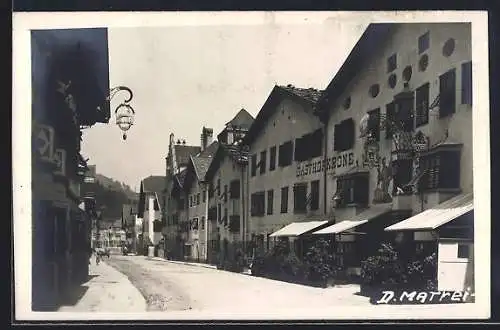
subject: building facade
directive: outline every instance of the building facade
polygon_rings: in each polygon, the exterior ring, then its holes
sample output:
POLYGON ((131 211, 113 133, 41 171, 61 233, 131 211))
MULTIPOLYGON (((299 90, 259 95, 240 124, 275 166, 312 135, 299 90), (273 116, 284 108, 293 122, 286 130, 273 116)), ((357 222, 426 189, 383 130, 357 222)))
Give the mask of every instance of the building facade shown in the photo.
POLYGON ((183 224, 186 234, 186 238, 184 254, 186 259, 201 261, 206 261, 208 257, 208 244, 210 230, 208 220, 208 185, 206 179, 206 173, 212 161, 218 146, 218 142, 212 142, 213 138, 213 129, 203 127, 202 132, 202 139, 201 152, 195 156, 191 156, 186 171, 186 175, 183 187, 187 202, 186 209, 187 224, 183 224))
POLYGON ((87 165, 80 153, 81 129, 90 127, 97 122, 107 123, 110 115, 106 98, 109 92, 107 29, 66 29, 62 30, 31 30, 32 109, 32 237, 32 311, 49 311, 57 308, 61 300, 72 288, 86 280, 88 275, 88 262, 90 247, 90 232, 91 210, 84 208, 91 205, 83 202, 80 193, 80 186, 83 182, 87 165))
POLYGON ((165 204, 163 217, 164 223, 162 233, 165 240, 165 248, 168 258, 178 259, 182 259, 184 255, 184 244, 180 244, 186 234, 181 231, 180 223, 185 223, 186 210, 185 207, 186 200, 183 193, 183 188, 186 171, 191 156, 198 154, 202 147, 186 145, 184 140, 176 140, 173 132, 169 137, 169 146, 166 161, 165 192, 165 204))
POLYGON ((307 222, 314 223, 325 220, 323 174, 321 168, 322 155, 324 154, 323 125, 314 113, 314 107, 321 94, 319 90, 298 88, 289 86, 275 86, 253 123, 243 142, 249 149, 249 164, 247 172, 247 201, 249 210, 246 232, 246 238, 254 242, 257 248, 267 250, 272 242, 270 235, 285 226, 297 222, 307 222))
POLYGON ((349 267, 359 274, 359 261, 367 256, 382 240, 411 241, 417 251, 438 252, 440 286, 449 289, 458 288, 455 284, 447 287, 445 278, 459 277, 462 284, 470 281, 469 269, 473 261, 471 252, 460 256, 461 245, 466 245, 465 251, 472 245, 470 230, 472 220, 451 231, 445 227, 452 217, 434 216, 436 223, 430 226, 427 220, 416 226, 412 216, 441 207, 447 202, 459 208, 464 206, 468 211, 458 215, 469 216, 473 212, 471 195, 473 186, 472 159, 472 97, 471 24, 431 23, 427 24, 371 24, 368 28, 326 90, 319 103, 319 114, 327 124, 326 186, 328 207, 335 214, 335 224, 316 233, 334 235, 339 243, 337 249, 339 265, 349 267), (447 246, 437 251, 441 228, 446 232, 447 246), (453 248, 455 257, 448 256, 453 248))
POLYGON ((143 253, 147 253, 144 247, 151 246, 155 246, 155 248, 160 250, 158 253, 162 255, 163 247, 158 246, 162 238, 162 211, 164 198, 163 198, 165 183, 165 176, 149 176, 141 181, 138 209, 138 217, 142 219, 142 235, 143 253))
POLYGON ((206 180, 208 184, 208 219, 210 230, 208 234, 209 240, 209 262, 218 263, 224 260, 234 260, 235 254, 237 248, 245 249, 245 228, 248 205, 246 203, 246 185, 248 157, 248 153, 241 142, 255 119, 245 110, 241 109, 233 119, 226 124, 224 129, 218 136, 219 145, 206 175, 206 180))

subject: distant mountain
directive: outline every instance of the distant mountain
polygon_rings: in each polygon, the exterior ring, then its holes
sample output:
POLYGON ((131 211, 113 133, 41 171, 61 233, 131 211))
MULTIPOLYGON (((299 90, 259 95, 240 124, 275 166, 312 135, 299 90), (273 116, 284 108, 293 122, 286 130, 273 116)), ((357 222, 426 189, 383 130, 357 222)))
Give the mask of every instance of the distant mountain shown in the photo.
POLYGON ((127 195, 128 199, 134 200, 138 200, 139 196, 139 194, 133 191, 129 186, 124 183, 118 181, 104 175, 97 173, 96 173, 95 177, 97 182, 102 186, 110 191, 121 192, 125 193, 127 195))

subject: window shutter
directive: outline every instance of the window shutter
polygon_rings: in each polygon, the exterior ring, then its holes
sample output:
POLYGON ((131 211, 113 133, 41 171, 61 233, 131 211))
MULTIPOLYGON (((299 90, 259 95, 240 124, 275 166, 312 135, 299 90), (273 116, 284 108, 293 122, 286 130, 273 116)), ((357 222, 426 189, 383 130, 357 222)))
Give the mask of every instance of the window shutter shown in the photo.
POLYGON ((455 112, 456 100, 456 93, 455 88, 456 82, 455 69, 452 69, 440 76, 440 106, 439 104, 440 110, 440 118, 445 117, 455 112))

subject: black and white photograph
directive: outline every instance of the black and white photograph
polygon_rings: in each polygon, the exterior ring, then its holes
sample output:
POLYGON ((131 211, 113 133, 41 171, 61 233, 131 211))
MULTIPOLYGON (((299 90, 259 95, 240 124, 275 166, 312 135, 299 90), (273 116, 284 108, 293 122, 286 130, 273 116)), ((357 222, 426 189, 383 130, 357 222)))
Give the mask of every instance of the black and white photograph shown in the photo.
POLYGON ((488 60, 488 16, 486 12, 435 11, 391 12, 161 12, 13 13, 13 206, 15 319, 22 320, 304 320, 481 319, 490 317, 490 157, 488 60))

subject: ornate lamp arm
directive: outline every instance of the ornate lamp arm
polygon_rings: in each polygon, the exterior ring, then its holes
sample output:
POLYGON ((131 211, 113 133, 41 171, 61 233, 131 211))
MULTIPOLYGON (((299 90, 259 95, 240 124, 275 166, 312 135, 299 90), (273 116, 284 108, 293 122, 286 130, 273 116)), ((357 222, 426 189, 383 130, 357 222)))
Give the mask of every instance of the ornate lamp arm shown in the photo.
MULTIPOLYGON (((109 101, 119 92, 121 91, 125 91, 128 92, 129 96, 124 101, 125 104, 127 104, 131 101, 133 97, 133 93, 131 89, 125 86, 118 86, 111 89, 110 88, 109 95, 106 100, 109 101)), ((116 109, 115 112, 116 114, 116 109)))

